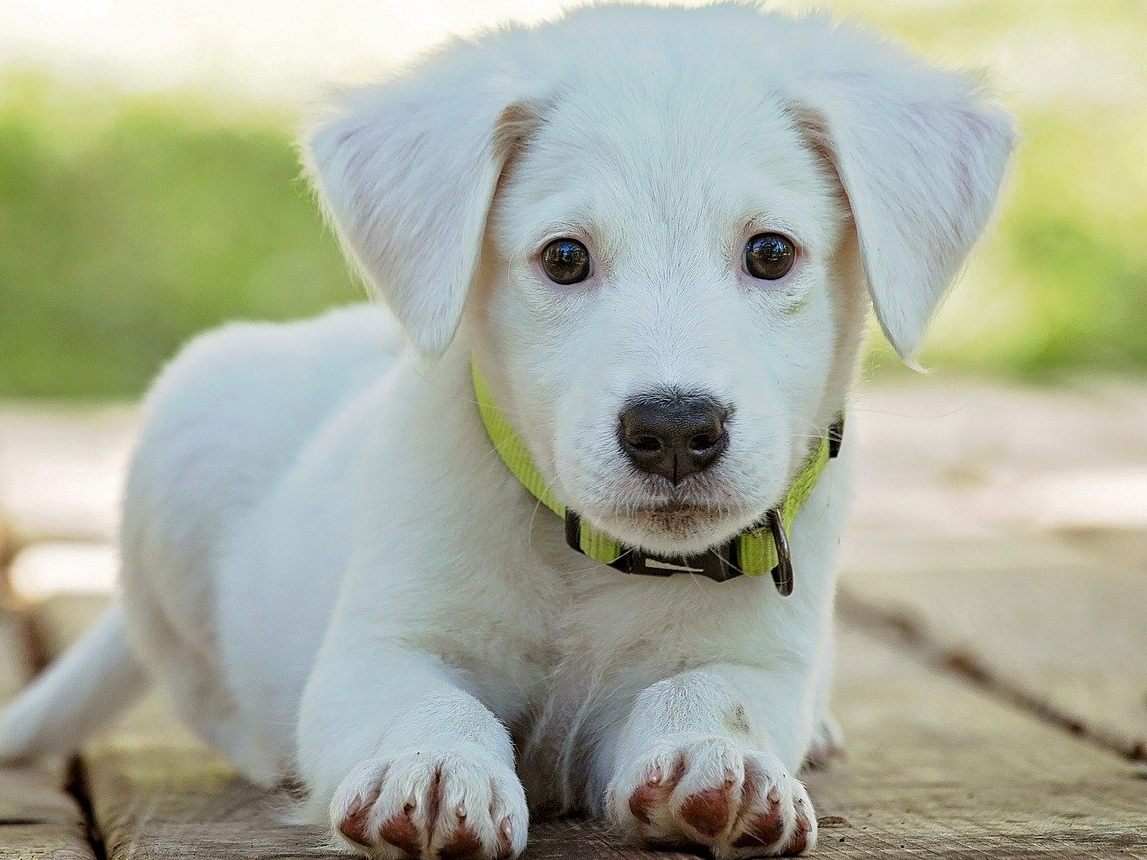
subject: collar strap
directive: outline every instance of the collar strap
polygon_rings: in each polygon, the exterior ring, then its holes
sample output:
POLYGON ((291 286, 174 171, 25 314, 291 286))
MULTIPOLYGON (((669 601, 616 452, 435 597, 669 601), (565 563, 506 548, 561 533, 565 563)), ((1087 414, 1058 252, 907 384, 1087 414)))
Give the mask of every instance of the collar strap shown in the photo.
POLYGON ((568 510, 553 497, 521 438, 497 406, 476 362, 472 360, 471 367, 476 402, 489 438, 509 471, 536 499, 565 521, 566 540, 570 547, 598 562, 628 573, 662 576, 689 572, 721 582, 743 575, 756 577, 770 572, 779 593, 787 596, 793 592, 794 572, 787 535, 798 512, 808 499, 829 461, 838 455, 843 437, 844 417, 840 415, 811 452, 780 505, 768 511, 762 519, 725 543, 693 556, 661 557, 628 547, 582 520, 576 512, 568 510))

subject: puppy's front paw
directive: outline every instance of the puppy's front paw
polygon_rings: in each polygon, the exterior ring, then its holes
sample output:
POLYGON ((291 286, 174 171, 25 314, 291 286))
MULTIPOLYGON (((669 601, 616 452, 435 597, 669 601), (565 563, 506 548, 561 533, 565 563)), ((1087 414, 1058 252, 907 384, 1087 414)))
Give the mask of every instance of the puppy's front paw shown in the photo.
POLYGON ((814 810, 803 785, 789 774, 773 755, 744 749, 730 739, 718 736, 686 736, 667 741, 621 768, 608 788, 607 804, 613 821, 632 838, 657 846, 706 845, 717 859, 798 855, 815 847, 817 830, 814 810))
POLYGON ((333 829, 358 853, 377 858, 421 858, 499 860, 516 857, 525 848, 528 816, 524 792, 515 772, 478 748, 434 752, 409 752, 398 756, 373 759, 363 763, 345 778, 331 803, 330 814, 333 829))

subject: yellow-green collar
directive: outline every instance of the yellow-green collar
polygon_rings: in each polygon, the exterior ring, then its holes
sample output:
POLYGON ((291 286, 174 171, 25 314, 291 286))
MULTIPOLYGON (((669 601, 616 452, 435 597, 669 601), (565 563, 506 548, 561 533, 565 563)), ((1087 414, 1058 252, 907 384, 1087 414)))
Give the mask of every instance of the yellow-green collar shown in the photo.
POLYGON ((476 362, 471 361, 475 397, 486 431, 507 468, 536 499, 565 521, 567 541, 572 548, 599 562, 626 572, 666 576, 675 573, 695 573, 721 582, 741 575, 756 576, 771 573, 778 590, 783 596, 791 593, 793 586, 793 569, 786 536, 799 510, 806 502, 830 460, 837 456, 843 433, 843 415, 837 420, 816 445, 779 506, 769 511, 762 520, 724 544, 694 556, 669 558, 653 556, 628 547, 582 520, 553 497, 520 437, 497 406, 476 362))

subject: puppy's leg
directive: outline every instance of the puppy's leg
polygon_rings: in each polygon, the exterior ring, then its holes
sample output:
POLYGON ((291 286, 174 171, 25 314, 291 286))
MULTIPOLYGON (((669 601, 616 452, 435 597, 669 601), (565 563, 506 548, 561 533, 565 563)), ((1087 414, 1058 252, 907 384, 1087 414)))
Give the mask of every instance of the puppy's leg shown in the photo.
POLYGON ((844 742, 843 731, 834 717, 828 711, 824 711, 817 720, 814 736, 805 760, 805 765, 810 768, 817 769, 823 769, 829 767, 832 761, 844 753, 844 742))
MULTIPOLYGON (((814 734, 806 756, 805 765, 811 768, 820 769, 828 767, 834 759, 844 754, 844 738, 843 731, 831 712, 829 706, 833 677, 833 660, 825 660, 819 665, 815 683, 815 712, 816 716, 814 734)), ((821 647, 821 653, 835 656, 835 627, 831 624, 826 627, 824 641, 821 647)))
POLYGON ((734 664, 715 664, 664 679, 641 692, 613 747, 612 768, 605 799, 608 816, 632 839, 660 845, 695 843, 708 846, 718 860, 725 858, 794 855, 813 849, 817 838, 816 817, 804 786, 792 775, 801 758, 811 730, 811 696, 801 673, 768 672, 734 664))
POLYGON ((525 849, 528 814, 523 790, 515 772, 511 738, 501 721, 455 679, 454 672, 436 658, 416 650, 365 639, 354 649, 326 644, 305 693, 299 728, 300 767, 314 807, 325 808, 335 835, 359 853, 372 857, 511 858, 525 849))

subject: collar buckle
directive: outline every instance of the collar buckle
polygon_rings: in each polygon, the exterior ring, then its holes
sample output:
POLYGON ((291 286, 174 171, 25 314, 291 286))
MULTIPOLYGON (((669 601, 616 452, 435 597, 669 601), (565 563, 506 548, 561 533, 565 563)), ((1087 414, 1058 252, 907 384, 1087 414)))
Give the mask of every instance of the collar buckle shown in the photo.
POLYGON ((681 573, 687 573, 704 577, 717 582, 724 582, 742 575, 738 562, 738 542, 736 537, 722 545, 695 555, 666 557, 647 554, 635 549, 630 549, 609 565, 626 573, 639 575, 666 576, 681 573))
MULTIPOLYGON (((619 557, 608 563, 613 568, 628 574, 665 577, 681 573, 689 573, 705 577, 716 582, 722 582, 741 576, 738 539, 735 537, 726 543, 698 554, 687 556, 660 556, 646 553, 634 548, 626 549, 619 557)), ((579 515, 567 509, 565 516, 565 533, 567 545, 581 553, 581 525, 579 515)))
MULTIPOLYGON (((697 555, 665 557, 648 554, 636 549, 628 549, 608 564, 615 569, 629 574, 665 577, 680 573, 689 573, 706 577, 716 582, 724 582, 743 575, 740 564, 740 546, 738 536, 721 545, 697 555)), ((765 523, 770 530, 778 561, 770 573, 780 596, 790 596, 794 588, 795 574, 787 535, 779 509, 772 509, 766 513, 765 523)), ((567 509, 565 516, 565 534, 567 546, 582 554, 580 515, 567 509)))

